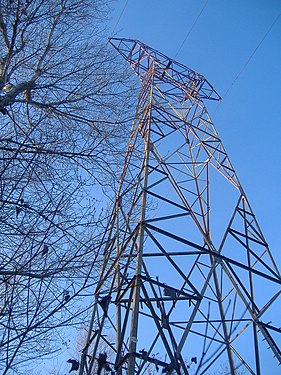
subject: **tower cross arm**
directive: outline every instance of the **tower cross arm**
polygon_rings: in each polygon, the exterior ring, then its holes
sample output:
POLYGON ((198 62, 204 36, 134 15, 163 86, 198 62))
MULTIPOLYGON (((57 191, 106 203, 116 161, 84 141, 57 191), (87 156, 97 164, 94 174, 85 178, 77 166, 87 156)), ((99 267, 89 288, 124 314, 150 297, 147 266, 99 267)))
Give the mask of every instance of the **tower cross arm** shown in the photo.
POLYGON ((186 96, 188 98, 192 97, 198 100, 202 100, 207 99, 219 101, 222 98, 204 76, 191 69, 158 51, 137 40, 121 38, 109 38, 110 43, 130 65, 133 70, 141 81, 150 67, 154 64, 155 72, 155 84, 164 84, 169 85, 183 92, 186 96))

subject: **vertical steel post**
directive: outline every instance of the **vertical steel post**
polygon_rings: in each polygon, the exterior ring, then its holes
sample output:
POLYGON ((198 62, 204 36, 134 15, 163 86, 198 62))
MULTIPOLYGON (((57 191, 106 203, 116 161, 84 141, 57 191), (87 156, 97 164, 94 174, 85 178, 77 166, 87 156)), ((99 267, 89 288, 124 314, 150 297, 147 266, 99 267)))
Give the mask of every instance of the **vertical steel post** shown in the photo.
POLYGON ((148 176, 149 172, 148 168, 149 164, 150 146, 150 126, 152 103, 152 99, 153 87, 150 81, 153 77, 153 64, 147 74, 149 85, 148 87, 149 91, 149 101, 145 110, 149 113, 145 124, 142 124, 144 135, 144 141, 145 145, 144 149, 143 170, 142 172, 143 176, 142 197, 139 227, 138 242, 137 249, 136 270, 134 284, 132 315, 130 334, 129 353, 128 367, 127 374, 130 375, 134 375, 135 371, 135 354, 137 345, 139 312, 139 308, 140 288, 143 256, 144 234, 144 224, 146 216, 147 204, 147 192, 148 176))

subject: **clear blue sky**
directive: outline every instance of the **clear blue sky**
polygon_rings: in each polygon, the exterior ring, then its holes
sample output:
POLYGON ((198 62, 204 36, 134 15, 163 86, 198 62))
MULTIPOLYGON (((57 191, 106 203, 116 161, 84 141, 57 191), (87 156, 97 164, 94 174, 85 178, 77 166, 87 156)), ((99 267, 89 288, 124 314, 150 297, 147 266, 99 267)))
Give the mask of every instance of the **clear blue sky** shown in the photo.
POLYGON ((281 46, 281 0, 238 0, 234 1, 214 0, 117 0, 111 18, 111 29, 116 37, 138 39, 206 76, 223 98, 222 103, 217 106, 208 105, 214 123, 232 162, 274 256, 281 269, 281 255, 279 238, 281 227, 281 46))

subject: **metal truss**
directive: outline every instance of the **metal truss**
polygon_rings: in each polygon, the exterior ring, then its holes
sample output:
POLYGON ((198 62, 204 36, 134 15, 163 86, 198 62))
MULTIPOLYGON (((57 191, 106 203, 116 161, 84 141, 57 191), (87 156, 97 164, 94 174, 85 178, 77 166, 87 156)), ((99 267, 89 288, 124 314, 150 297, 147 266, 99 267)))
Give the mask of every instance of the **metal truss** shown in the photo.
POLYGON ((136 40, 111 38, 110 42, 131 66, 141 81, 141 88, 120 182, 109 225, 100 251, 103 258, 99 281, 95 291, 95 302, 87 339, 82 355, 80 374, 112 373, 129 375, 162 373, 171 374, 255 374, 276 373, 281 360, 280 341, 280 274, 243 189, 204 104, 204 100, 220 100, 220 96, 203 76, 136 40))

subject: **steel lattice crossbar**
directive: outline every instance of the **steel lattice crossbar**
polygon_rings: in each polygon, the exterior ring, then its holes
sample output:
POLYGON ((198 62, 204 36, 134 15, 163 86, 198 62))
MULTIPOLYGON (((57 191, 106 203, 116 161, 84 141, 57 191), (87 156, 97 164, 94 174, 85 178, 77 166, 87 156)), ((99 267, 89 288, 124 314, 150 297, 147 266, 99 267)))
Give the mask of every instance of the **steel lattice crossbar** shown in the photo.
POLYGON ((280 341, 280 317, 279 310, 281 277, 244 191, 205 106, 203 99, 220 100, 220 96, 203 76, 136 40, 111 38, 110 42, 130 65, 140 79, 141 85, 134 121, 114 206, 100 253, 102 264, 99 281, 95 293, 95 301, 87 339, 82 355, 80 375, 100 373, 103 369, 114 374, 151 374, 159 372, 169 374, 211 374, 223 367, 224 373, 239 374, 265 374, 267 368, 276 369, 281 362, 280 341))

